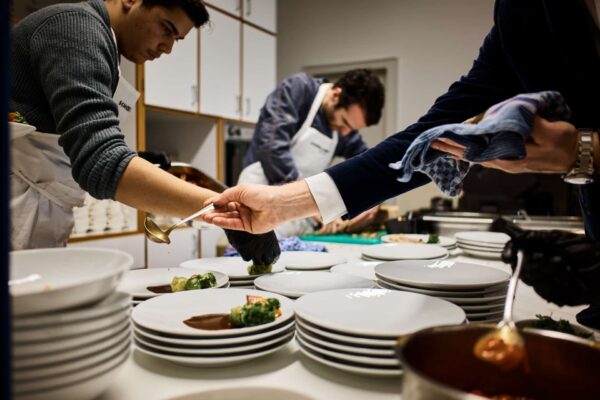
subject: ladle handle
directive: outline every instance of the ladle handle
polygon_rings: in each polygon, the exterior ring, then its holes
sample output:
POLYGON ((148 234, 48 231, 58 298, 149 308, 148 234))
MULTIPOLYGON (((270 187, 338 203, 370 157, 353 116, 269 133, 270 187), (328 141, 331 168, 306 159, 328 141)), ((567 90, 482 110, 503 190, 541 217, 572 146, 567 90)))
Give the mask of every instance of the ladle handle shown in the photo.
POLYGON ((183 219, 173 226, 172 228, 183 224, 200 216, 204 214, 212 211, 215 209, 214 204, 210 204, 193 214, 183 219))
POLYGON ((517 286, 521 272, 523 261, 523 251, 519 250, 517 254, 517 264, 512 276, 511 277, 509 283, 503 317, 504 322, 512 322, 513 307, 516 291, 517 286))

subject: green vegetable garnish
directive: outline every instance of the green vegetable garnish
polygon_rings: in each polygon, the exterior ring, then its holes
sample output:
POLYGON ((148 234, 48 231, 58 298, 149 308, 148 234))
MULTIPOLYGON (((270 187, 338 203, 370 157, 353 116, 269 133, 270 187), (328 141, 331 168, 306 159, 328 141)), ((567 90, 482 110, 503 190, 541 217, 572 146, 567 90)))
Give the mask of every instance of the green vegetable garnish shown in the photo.
POLYGON ((173 277, 171 284, 171 291, 174 292, 184 291, 187 280, 187 278, 183 277, 179 277, 175 276, 177 277, 173 277))
POLYGON ((28 124, 27 120, 18 112, 9 112, 8 116, 8 120, 11 122, 26 124, 28 124))
POLYGON ((530 323, 528 326, 534 328, 539 329, 543 329, 561 332, 570 334, 578 336, 584 338, 588 339, 593 338, 593 332, 588 332, 576 331, 570 323, 569 321, 563 319, 555 320, 551 317, 538 314, 536 314, 537 320, 530 323))
POLYGON ((439 235, 437 234, 429 234, 428 237, 427 244, 437 244, 440 242, 439 235))
POLYGON ((272 271, 272 264, 260 265, 250 264, 247 269, 250 276, 251 275, 259 275, 269 273, 272 271))
POLYGON ((187 290, 191 290, 208 288, 216 286, 216 280, 215 275, 209 272, 205 274, 195 274, 189 277, 191 278, 179 277, 173 277, 171 284, 171 288, 172 292, 177 292, 187 290))
POLYGON ((230 314, 230 322, 233 327, 245 327, 261 325, 274 321, 280 314, 280 304, 278 300, 274 298, 270 298, 266 299, 259 297, 248 296, 247 304, 232 308, 230 314))

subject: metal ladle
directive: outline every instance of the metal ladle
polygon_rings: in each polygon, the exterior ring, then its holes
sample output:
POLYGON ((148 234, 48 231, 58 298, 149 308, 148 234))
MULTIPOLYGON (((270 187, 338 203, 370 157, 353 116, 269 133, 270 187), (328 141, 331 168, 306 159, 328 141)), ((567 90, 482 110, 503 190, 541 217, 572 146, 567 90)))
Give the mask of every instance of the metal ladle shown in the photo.
POLYGON ((145 234, 148 239, 154 242, 159 243, 163 243, 170 244, 169 233, 170 235, 171 231, 177 227, 206 213, 213 211, 215 208, 212 203, 193 214, 181 220, 164 231, 151 219, 147 216, 144 221, 145 234))
POLYGON ((474 347, 475 354, 480 358, 486 361, 496 364, 505 369, 512 369, 522 363, 525 356, 524 340, 518 330, 513 319, 513 308, 516 290, 522 267, 523 261, 523 251, 519 250, 517 254, 517 264, 513 274, 510 279, 505 304, 503 318, 497 325, 493 331, 484 335, 478 339, 474 347), (508 350, 512 349, 521 355, 520 360, 518 356, 512 357, 513 364, 506 359, 498 359, 483 357, 484 349, 490 341, 491 340, 498 339, 502 341, 508 350))

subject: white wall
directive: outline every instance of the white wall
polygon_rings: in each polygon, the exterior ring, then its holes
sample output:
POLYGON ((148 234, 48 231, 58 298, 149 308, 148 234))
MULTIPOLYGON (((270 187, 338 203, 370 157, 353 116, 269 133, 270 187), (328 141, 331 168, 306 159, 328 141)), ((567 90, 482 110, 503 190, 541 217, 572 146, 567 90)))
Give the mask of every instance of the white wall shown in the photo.
MULTIPOLYGON (((451 83, 468 71, 478 52, 480 46, 493 23, 493 0, 280 0, 278 4, 278 34, 277 49, 278 81, 306 66, 310 66, 394 58, 398 60, 398 73, 396 128, 388 134, 392 134, 414 122, 425 113, 436 98, 445 92, 451 83)), ((428 206, 431 197, 442 194, 431 184, 400 197, 398 203, 403 211, 428 206)))

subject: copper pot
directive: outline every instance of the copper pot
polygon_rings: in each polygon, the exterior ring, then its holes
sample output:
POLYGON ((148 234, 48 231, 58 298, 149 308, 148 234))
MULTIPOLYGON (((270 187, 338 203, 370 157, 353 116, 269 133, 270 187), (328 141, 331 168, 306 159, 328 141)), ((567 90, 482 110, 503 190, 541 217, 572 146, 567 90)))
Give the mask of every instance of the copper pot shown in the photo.
POLYGON ((402 398, 409 400, 482 399, 503 395, 507 395, 519 398, 552 400, 557 399, 600 399, 600 346, 598 342, 582 339, 572 335, 544 330, 528 329, 523 330, 529 368, 527 372, 520 368, 514 371, 504 372, 493 365, 483 362, 474 356, 473 347, 477 339, 492 329, 493 325, 474 324, 470 325, 440 327, 423 330, 399 340, 398 355, 404 370, 402 398))

